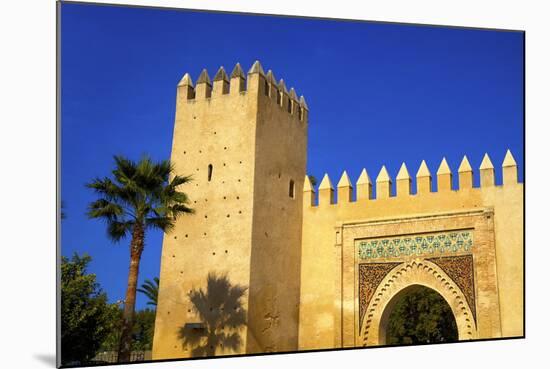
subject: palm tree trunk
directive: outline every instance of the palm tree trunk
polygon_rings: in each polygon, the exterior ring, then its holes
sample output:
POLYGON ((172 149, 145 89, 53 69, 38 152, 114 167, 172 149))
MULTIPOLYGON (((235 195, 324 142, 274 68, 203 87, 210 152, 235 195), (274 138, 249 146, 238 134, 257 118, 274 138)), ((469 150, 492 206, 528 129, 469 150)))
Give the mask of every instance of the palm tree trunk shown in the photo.
POLYGON ((133 229, 130 247, 130 264, 123 316, 122 330, 118 355, 118 362, 129 362, 130 360, 134 314, 136 297, 136 292, 139 269, 140 260, 143 249, 144 241, 144 228, 142 224, 136 222, 133 229))

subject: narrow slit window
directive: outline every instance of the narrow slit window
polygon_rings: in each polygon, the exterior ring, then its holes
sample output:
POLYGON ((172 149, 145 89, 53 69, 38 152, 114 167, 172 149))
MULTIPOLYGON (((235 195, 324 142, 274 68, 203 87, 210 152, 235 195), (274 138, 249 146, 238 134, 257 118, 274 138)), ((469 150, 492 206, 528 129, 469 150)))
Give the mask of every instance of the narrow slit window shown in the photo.
POLYGON ((289 185, 289 197, 291 198, 295 198, 295 184, 293 180, 290 180, 289 185))
POLYGON ((292 101, 290 98, 288 101, 288 108, 287 106, 288 112, 292 114, 292 101))
POLYGON ((283 93, 279 92, 277 94, 277 103, 278 105, 282 105, 282 94, 283 93))
POLYGON ((266 96, 269 96, 269 84, 266 80, 264 83, 264 92, 266 96))
POLYGON ((213 168, 212 164, 209 164, 208 167, 208 181, 210 182, 212 177, 213 169, 213 168))
POLYGON ((300 107, 298 110, 299 114, 299 120, 303 120, 303 108, 300 107))

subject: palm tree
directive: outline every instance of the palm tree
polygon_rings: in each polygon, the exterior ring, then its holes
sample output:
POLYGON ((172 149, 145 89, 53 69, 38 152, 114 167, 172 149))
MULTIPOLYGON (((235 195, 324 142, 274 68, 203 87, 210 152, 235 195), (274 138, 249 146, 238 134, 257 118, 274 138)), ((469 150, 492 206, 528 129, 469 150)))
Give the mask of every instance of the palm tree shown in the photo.
POLYGON ((145 295, 149 300, 146 305, 152 305, 156 307, 157 305, 158 296, 159 282, 159 278, 154 276, 153 281, 146 279, 145 281, 137 291, 145 295))
POLYGON ((170 161, 152 162, 150 158, 145 157, 137 163, 121 156, 114 156, 116 167, 112 172, 113 178, 97 178, 86 186, 96 191, 99 198, 90 204, 88 214, 89 218, 99 218, 106 222, 108 235, 114 242, 118 242, 127 236, 131 234, 130 251, 130 262, 118 359, 119 362, 126 362, 130 360, 131 338, 136 296, 136 288, 141 256, 144 248, 145 232, 149 229, 158 229, 164 232, 170 231, 174 226, 176 218, 182 214, 193 213, 193 209, 188 207, 188 198, 186 194, 177 190, 179 186, 187 183, 191 180, 190 176, 181 176, 173 174, 174 169, 170 161))
POLYGON ((246 310, 241 299, 245 295, 247 288, 240 285, 232 285, 226 275, 218 276, 212 272, 207 275, 206 292, 202 288, 198 290, 194 289, 187 293, 194 310, 201 322, 199 327, 194 323, 188 323, 179 329, 179 337, 182 341, 183 345, 192 347, 192 356, 214 356, 218 347, 223 351, 227 349, 235 351, 240 348, 242 341, 238 329, 246 324, 246 310))

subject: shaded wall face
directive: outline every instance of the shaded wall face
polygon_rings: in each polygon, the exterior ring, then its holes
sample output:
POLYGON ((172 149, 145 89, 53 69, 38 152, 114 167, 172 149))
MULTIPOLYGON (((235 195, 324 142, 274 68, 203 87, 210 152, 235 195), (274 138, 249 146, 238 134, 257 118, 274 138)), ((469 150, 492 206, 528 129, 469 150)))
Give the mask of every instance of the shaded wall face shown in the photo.
MULTIPOLYGON (((363 240, 381 239, 402 236, 468 230, 472 232, 473 246, 472 250, 440 255, 472 255, 474 288, 473 307, 477 315, 475 338, 481 338, 523 335, 523 185, 511 182, 501 186, 487 185, 481 188, 464 188, 455 191, 444 190, 413 195, 398 193, 395 197, 372 199, 363 198, 355 202, 341 201, 332 205, 321 193, 319 206, 312 206, 305 200, 302 233, 301 300, 300 311, 300 349, 313 349, 361 345, 359 266, 364 262, 401 263, 408 258, 380 257, 370 260, 361 260, 359 246, 363 240)), ((434 255, 416 255, 421 259, 430 258, 434 255)))
POLYGON ((277 104, 276 91, 272 90, 271 97, 260 92, 256 144, 256 159, 253 226, 250 268, 250 290, 247 352, 270 352, 298 350, 298 322, 302 213, 302 192, 306 163, 307 117, 299 114, 297 101, 291 101, 288 96, 283 95, 282 106, 277 104), (290 102, 292 112, 287 111, 290 102))
MULTIPOLYGON (((189 357, 191 351, 183 347, 178 335, 179 328, 187 323, 199 323, 200 319, 195 313, 187 295, 192 289, 205 288, 208 273, 213 271, 226 274, 231 283, 248 287, 250 280, 250 262, 254 189, 255 143, 257 108, 257 94, 250 90, 244 93, 234 89, 223 95, 213 93, 209 99, 199 95, 189 101, 179 93, 173 139, 172 160, 175 165, 175 172, 180 175, 193 175, 193 181, 182 190, 188 194, 196 214, 179 218, 173 231, 164 236, 161 265, 159 299, 154 338, 153 359, 189 357), (209 165, 211 170, 209 179, 209 165)), ((243 344, 238 352, 244 352, 247 337, 243 331, 243 344)), ((244 308, 249 306, 244 298, 244 308)))

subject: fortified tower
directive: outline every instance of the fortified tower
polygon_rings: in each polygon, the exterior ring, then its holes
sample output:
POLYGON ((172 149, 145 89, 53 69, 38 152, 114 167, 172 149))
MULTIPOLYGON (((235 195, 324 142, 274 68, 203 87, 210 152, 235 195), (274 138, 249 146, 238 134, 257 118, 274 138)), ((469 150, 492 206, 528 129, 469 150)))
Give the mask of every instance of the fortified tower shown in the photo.
POLYGON ((298 99, 294 89, 287 90, 283 80, 277 83, 271 70, 266 75, 257 60, 245 76, 238 63, 228 77, 222 66, 217 72, 212 83, 206 70, 202 70, 195 87, 188 73, 178 84, 176 112, 171 159, 179 175, 192 175, 193 181, 184 190, 189 197, 196 214, 178 219, 174 230, 164 237, 161 263, 160 286, 154 337, 153 359, 178 358, 192 356, 191 348, 183 346, 179 333, 180 327, 200 332, 205 325, 194 311, 188 297, 189 291, 207 288, 207 277, 210 272, 224 273, 232 285, 241 285, 248 289, 243 301, 246 312, 246 324, 239 332, 240 343, 238 350, 225 347, 208 347, 215 355, 226 354, 297 350, 300 288, 303 194, 306 160, 308 109, 303 97, 298 99))

